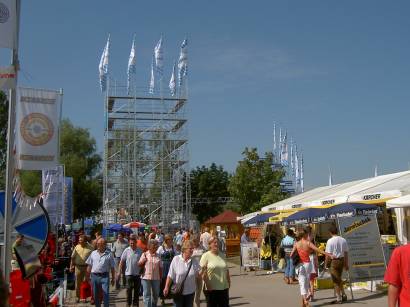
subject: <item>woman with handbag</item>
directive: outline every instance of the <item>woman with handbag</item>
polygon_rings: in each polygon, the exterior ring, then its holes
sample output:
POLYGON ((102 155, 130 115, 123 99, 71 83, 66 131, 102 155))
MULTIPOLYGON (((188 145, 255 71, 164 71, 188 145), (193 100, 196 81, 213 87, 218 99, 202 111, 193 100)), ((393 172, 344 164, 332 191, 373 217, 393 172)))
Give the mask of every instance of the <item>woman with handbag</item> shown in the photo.
POLYGON ((293 259, 295 265, 298 276, 298 280, 300 287, 300 291, 302 298, 302 307, 310 307, 309 301, 312 294, 310 291, 310 276, 312 269, 312 264, 310 256, 313 252, 324 254, 331 258, 333 256, 320 250, 309 240, 309 230, 305 228, 300 234, 300 239, 296 242, 290 255, 292 261, 293 259))
POLYGON ((193 243, 190 241, 184 241, 182 247, 182 254, 174 257, 171 263, 164 290, 164 296, 167 297, 170 293, 173 298, 175 307, 193 307, 195 293, 197 281, 200 277, 200 269, 198 261, 192 258, 194 247, 193 243))
POLYGON ((138 263, 142 270, 141 277, 143 288, 143 297, 144 307, 156 307, 159 295, 160 289, 160 284, 162 273, 162 263, 159 256, 157 255, 158 243, 156 240, 148 240, 148 251, 143 253, 138 263))
POLYGON ((218 244, 218 239, 216 236, 212 236, 208 241, 210 251, 203 254, 200 261, 200 265, 202 269, 202 277, 205 284, 204 291, 207 302, 207 307, 229 307, 229 290, 231 281, 227 263, 219 251, 218 244))

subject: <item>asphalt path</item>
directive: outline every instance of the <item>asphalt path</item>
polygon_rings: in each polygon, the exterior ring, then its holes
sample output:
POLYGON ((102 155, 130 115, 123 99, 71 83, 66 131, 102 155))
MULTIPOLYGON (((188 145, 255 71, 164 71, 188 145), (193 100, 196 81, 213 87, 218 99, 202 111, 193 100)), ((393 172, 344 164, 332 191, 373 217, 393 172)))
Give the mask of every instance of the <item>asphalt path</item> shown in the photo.
MULTIPOLYGON (((288 285, 283 282, 283 274, 279 273, 273 274, 266 274, 266 271, 248 272, 241 272, 238 265, 230 263, 229 265, 232 278, 232 285, 230 291, 230 307, 241 306, 271 306, 286 307, 301 306, 301 298, 299 292, 299 284, 288 285)), ((362 306, 383 307, 387 305, 387 297, 385 292, 372 292, 363 290, 353 292, 354 300, 351 299, 349 291, 348 293, 349 300, 342 305, 351 306, 362 306)), ((316 300, 310 306, 331 306, 330 302, 334 299, 333 290, 328 289, 316 291, 316 300)), ((126 296, 125 289, 119 290, 112 290, 110 294, 110 306, 126 306, 126 296)), ((66 306, 92 306, 87 303, 75 303, 75 299, 72 298, 67 301, 66 306)), ((172 306, 172 301, 166 300, 166 306, 172 306)), ((207 306, 203 297, 201 306, 207 306)), ((143 306, 142 299, 140 297, 140 306, 143 306)), ((160 300, 158 305, 161 306, 160 300)))

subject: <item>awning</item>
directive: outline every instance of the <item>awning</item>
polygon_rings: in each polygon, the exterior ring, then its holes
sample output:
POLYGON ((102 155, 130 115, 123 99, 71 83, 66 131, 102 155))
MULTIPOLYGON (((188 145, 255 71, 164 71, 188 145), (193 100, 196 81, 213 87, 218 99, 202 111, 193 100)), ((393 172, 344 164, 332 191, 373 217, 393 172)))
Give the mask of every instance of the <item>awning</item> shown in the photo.
POLYGON ((245 226, 253 226, 257 225, 262 224, 269 221, 269 218, 275 215, 277 215, 277 213, 264 213, 253 217, 245 222, 244 225, 245 226))
POLYGON ((262 211, 278 210, 304 208, 327 205, 334 205, 347 202, 356 202, 371 204, 378 204, 387 202, 393 199, 410 193, 410 171, 401 172, 363 179, 330 186, 320 187, 314 189, 294 196, 262 208, 262 211))
POLYGON ((390 200, 386 202, 386 207, 389 208, 401 208, 410 207, 410 195, 407 195, 393 199, 390 200))

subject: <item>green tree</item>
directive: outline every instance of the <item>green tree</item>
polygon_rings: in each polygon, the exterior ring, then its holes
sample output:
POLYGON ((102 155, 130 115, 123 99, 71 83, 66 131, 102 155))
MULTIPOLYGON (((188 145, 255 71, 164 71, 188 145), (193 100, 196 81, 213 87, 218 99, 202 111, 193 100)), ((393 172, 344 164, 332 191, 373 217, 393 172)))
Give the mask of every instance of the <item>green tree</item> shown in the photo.
POLYGON ((6 94, 0 90, 0 189, 3 190, 5 189, 5 180, 6 168, 7 148, 7 136, 8 114, 8 102, 6 94))
POLYGON ((100 173, 100 165, 102 160, 100 155, 96 153, 96 141, 90 134, 88 130, 80 127, 75 127, 68 119, 64 119, 61 123, 60 146, 60 162, 65 165, 65 175, 69 177, 73 177, 73 191, 74 217, 76 218, 88 216, 96 212, 102 206, 102 179, 100 173))
POLYGON ((229 184, 229 191, 235 203, 237 203, 240 207, 242 214, 244 214, 259 210, 264 206, 283 199, 288 195, 282 192, 280 185, 280 181, 284 175, 284 170, 272 170, 273 154, 270 152, 265 153, 265 157, 261 158, 258 153, 256 148, 245 148, 243 153, 244 159, 238 163, 235 173, 232 177, 229 184))
POLYGON ((192 208, 192 213, 195 214, 200 223, 204 222, 211 217, 217 215, 222 211, 224 202, 219 200, 220 197, 229 197, 230 195, 228 190, 228 186, 230 177, 228 172, 224 171, 223 166, 218 166, 213 162, 209 168, 204 166, 192 170, 190 176, 192 208))

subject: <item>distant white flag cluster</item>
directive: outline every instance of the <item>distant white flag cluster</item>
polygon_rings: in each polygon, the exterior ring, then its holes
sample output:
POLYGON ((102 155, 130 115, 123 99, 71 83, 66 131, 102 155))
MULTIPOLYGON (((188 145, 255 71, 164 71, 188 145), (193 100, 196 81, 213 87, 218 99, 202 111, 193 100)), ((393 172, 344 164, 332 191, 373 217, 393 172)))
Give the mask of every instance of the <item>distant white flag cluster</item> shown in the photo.
MULTIPOLYGON (((169 83, 169 89, 172 96, 176 95, 178 87, 181 87, 188 73, 187 39, 184 39, 180 47, 180 52, 178 61, 173 64, 171 76, 169 83)), ((149 88, 149 93, 154 95, 156 84, 158 81, 160 86, 162 89, 162 81, 164 74, 164 58, 163 37, 161 36, 154 49, 151 66, 149 88)), ((108 37, 107 41, 102 54, 99 65, 99 75, 101 91, 104 92, 107 90, 107 84, 109 72, 108 68, 110 48, 110 37, 108 37)), ((130 95, 132 87, 132 83, 137 71, 136 66, 136 50, 135 35, 133 38, 127 66, 127 94, 130 95)))
POLYGON ((290 137, 290 141, 288 141, 288 133, 284 130, 283 132, 281 127, 279 127, 279 137, 277 140, 277 126, 274 122, 273 129, 273 143, 274 167, 281 168, 285 170, 285 180, 293 183, 296 193, 303 192, 304 188, 303 167, 304 169, 302 153, 298 152, 297 146, 292 137, 290 137))

